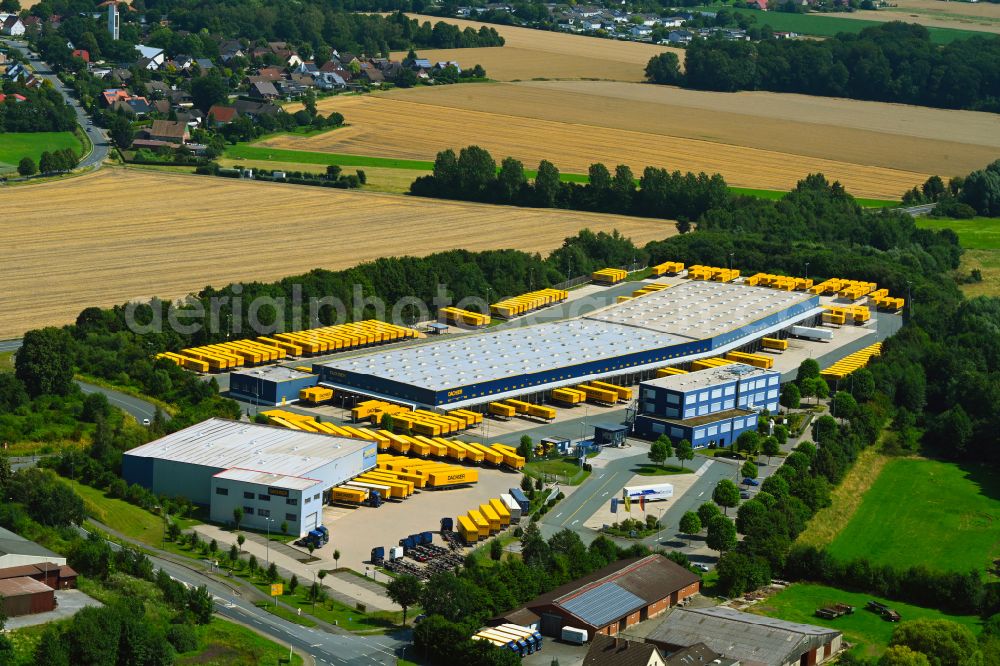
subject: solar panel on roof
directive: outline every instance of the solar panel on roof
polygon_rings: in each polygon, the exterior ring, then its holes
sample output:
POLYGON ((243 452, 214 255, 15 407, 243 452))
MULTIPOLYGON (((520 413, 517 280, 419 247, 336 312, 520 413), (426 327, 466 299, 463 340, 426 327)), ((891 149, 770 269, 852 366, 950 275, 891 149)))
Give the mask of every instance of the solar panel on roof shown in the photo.
POLYGON ((586 622, 594 626, 599 627, 618 619, 644 606, 647 603, 637 596, 613 582, 608 582, 560 604, 564 608, 586 622))

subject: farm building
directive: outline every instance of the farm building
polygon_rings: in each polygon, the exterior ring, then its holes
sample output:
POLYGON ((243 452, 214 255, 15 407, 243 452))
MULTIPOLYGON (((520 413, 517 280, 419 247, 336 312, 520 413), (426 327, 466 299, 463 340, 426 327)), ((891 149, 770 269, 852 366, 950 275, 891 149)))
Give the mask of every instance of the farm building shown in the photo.
POLYGON ((280 366, 265 366, 256 368, 235 371, 231 373, 229 392, 235 397, 261 405, 276 406, 298 401, 300 389, 316 386, 318 380, 316 375, 305 373, 291 368, 280 366))
POLYGON ((674 443, 686 438, 695 448, 711 445, 728 446, 743 432, 757 429, 757 410, 764 409, 774 412, 778 408, 780 373, 743 364, 735 363, 688 373, 653 379, 640 384, 638 410, 634 424, 634 431, 637 436, 653 440, 665 433, 674 443))
POLYGON ((593 639, 581 666, 665 666, 665 662, 655 646, 637 641, 632 641, 616 637, 597 635, 593 639))
POLYGON ((14 577, 16 578, 0 579, 0 599, 2 599, 2 611, 6 617, 14 617, 45 612, 54 610, 56 602, 53 588, 39 581, 29 577, 14 577))
POLYGON ((55 565, 66 565, 67 559, 59 555, 40 545, 4 528, 0 528, 0 568, 4 568, 45 563, 51 563, 55 565))
POLYGON ((503 399, 540 393, 611 375, 633 382, 652 376, 654 369, 718 355, 750 345, 762 336, 770 335, 804 321, 812 322, 822 313, 817 295, 709 281, 692 281, 600 310, 581 318, 461 337, 407 348, 314 364, 322 384, 341 390, 420 406, 460 408, 503 399))
POLYGON ((304 534, 321 524, 324 495, 329 489, 375 467, 377 450, 375 442, 300 431, 274 426, 244 423, 218 418, 212 418, 126 452, 123 459, 122 475, 128 483, 138 483, 158 494, 185 497, 197 504, 209 507, 211 520, 225 523, 233 520, 233 510, 239 506, 243 511, 243 525, 254 530, 274 529, 287 521, 289 534, 304 534))
POLYGON ((712 607, 699 609, 675 609, 667 619, 646 637, 646 642, 654 644, 669 655, 699 643, 740 663, 764 666, 797 666, 801 664, 811 665, 824 663, 841 650, 841 632, 824 627, 797 623, 741 612, 727 607, 712 607))
POLYGON ((663 556, 656 554, 644 557, 621 560, 540 596, 523 607, 496 619, 497 625, 509 622, 535 628, 545 635, 560 636, 563 626, 569 626, 587 630, 590 639, 599 634, 614 636, 628 627, 660 614, 700 591, 701 581, 699 577, 663 556))

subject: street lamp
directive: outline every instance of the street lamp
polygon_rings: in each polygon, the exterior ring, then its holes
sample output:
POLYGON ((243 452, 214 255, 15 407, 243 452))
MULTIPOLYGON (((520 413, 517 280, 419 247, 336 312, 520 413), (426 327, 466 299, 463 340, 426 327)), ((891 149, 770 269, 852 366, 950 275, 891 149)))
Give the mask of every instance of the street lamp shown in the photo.
POLYGON ((805 262, 805 278, 809 278, 809 268, 810 262, 806 261, 808 262, 805 262))
POLYGON ((734 254, 733 252, 729 253, 729 269, 732 270, 732 265, 734 254))

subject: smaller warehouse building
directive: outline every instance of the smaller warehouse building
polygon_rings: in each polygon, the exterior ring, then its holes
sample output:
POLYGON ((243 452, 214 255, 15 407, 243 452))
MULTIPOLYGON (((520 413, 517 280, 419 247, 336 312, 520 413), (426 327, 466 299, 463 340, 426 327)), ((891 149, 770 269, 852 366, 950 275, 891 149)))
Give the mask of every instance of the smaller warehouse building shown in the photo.
POLYGON ((282 427, 212 418, 126 452, 123 457, 122 475, 128 483, 137 483, 160 495, 185 497, 197 504, 209 507, 210 519, 222 523, 233 522, 235 507, 243 510, 242 526, 261 531, 279 529, 283 522, 288 522, 288 534, 303 535, 322 523, 322 507, 326 491, 376 467, 377 442, 294 430, 282 427))
POLYGON ((4 528, 0 528, 0 570, 11 567, 47 563, 58 566, 65 565, 67 561, 65 557, 59 555, 40 545, 4 528))
POLYGON ((238 370, 231 373, 229 392, 232 397, 258 405, 277 406, 299 401, 299 390, 318 385, 318 376, 279 365, 238 370))
POLYGON ((737 363, 728 365, 654 379, 640 383, 638 409, 634 424, 635 436, 653 440, 666 434, 674 443, 686 438, 696 448, 708 446, 712 444, 722 447, 730 445, 743 432, 757 428, 757 412, 765 409, 772 412, 778 409, 780 386, 780 373, 737 363))
POLYGON ((54 589, 71 589, 76 588, 77 572, 67 565, 61 565, 51 562, 44 562, 39 564, 18 566, 0 569, 0 580, 4 580, 22 577, 28 577, 43 583, 54 589))
POLYGON ((811 666, 826 662, 842 649, 842 633, 825 627, 798 623, 741 612, 724 606, 699 609, 675 609, 663 623, 646 637, 646 642, 654 644, 669 655, 699 643, 720 654, 745 666, 811 666))
POLYGON ((546 635, 559 637, 564 625, 586 630, 590 639, 601 633, 613 637, 628 627, 650 618, 657 616, 700 591, 701 578, 663 556, 655 554, 644 557, 620 560, 589 575, 555 589, 537 598, 523 607, 494 620, 493 624, 514 623, 533 627, 546 635))
POLYGON ((54 589, 43 583, 30 577, 23 576, 14 578, 0 579, 0 597, 4 614, 8 617, 14 617, 46 612, 54 610, 56 605, 54 589))

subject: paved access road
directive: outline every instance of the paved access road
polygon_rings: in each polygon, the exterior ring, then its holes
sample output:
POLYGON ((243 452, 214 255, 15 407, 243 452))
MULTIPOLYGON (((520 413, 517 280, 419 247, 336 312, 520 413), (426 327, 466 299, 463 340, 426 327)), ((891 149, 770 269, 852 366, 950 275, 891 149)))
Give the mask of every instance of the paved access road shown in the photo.
POLYGON ((78 123, 85 132, 93 145, 92 151, 79 164, 77 168, 91 168, 98 169, 108 155, 110 148, 109 141, 102 130, 92 125, 88 116, 70 89, 62 83, 52 70, 50 66, 31 52, 27 43, 21 40, 5 39, 0 41, 19 50, 24 54, 37 76, 50 82, 56 90, 60 92, 66 101, 74 110, 78 123))
MULTIPOLYGON (((115 390, 105 388, 77 381, 80 388, 84 394, 103 393, 111 405, 128 413, 141 423, 145 419, 152 420, 155 414, 156 406, 151 403, 115 390)), ((169 421, 170 415, 163 410, 163 418, 169 421)))
MULTIPOLYGON (((402 655, 408 643, 391 636, 359 636, 348 633, 329 633, 319 629, 303 627, 280 618, 258 607, 241 595, 236 589, 217 579, 200 572, 193 567, 182 564, 154 555, 148 556, 156 569, 162 569, 172 577, 188 586, 198 587, 204 585, 213 596, 216 612, 222 616, 253 628, 281 645, 294 647, 297 652, 308 655, 318 664, 330 665, 351 664, 373 664, 395 665, 398 655, 402 655)), ((109 542, 114 549, 121 548, 116 542, 109 542)))

